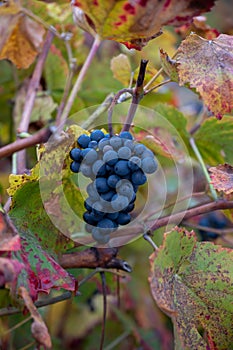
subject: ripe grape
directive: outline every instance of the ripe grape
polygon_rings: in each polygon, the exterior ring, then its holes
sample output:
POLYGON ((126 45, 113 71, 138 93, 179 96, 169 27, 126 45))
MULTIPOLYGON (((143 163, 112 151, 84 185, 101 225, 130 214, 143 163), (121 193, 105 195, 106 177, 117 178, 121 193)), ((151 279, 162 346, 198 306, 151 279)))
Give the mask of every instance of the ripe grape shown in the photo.
POLYGON ((77 140, 78 145, 82 148, 87 148, 89 143, 91 140, 89 136, 85 134, 83 134, 79 136, 77 140))

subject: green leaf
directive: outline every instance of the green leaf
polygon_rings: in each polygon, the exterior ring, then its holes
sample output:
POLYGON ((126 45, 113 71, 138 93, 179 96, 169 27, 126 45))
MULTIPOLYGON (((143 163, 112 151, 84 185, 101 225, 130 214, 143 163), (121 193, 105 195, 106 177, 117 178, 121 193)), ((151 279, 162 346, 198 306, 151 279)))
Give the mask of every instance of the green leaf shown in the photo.
POLYGON ((233 108, 233 37, 228 35, 222 34, 217 38, 212 40, 207 40, 195 34, 191 34, 182 42, 178 50, 178 56, 177 60, 180 85, 184 85, 185 83, 189 83, 191 88, 195 88, 200 94, 204 102, 213 113, 220 119, 224 113, 230 113, 233 108))
POLYGON ((207 164, 212 165, 220 164, 226 162, 231 163, 233 160, 232 146, 233 142, 233 118, 231 117, 224 116, 224 118, 220 121, 213 117, 206 120, 195 134, 194 137, 196 144, 204 160, 207 164))
POLYGON ((48 90, 53 91, 51 92, 60 91, 61 94, 62 93, 64 89, 69 71, 68 65, 61 52, 55 45, 52 45, 48 56, 46 60, 45 69, 45 77, 47 84, 48 90))
POLYGON ((189 232, 184 229, 175 228, 170 232, 165 234, 163 245, 150 257, 151 266, 150 283, 153 296, 159 307, 172 318, 176 330, 184 349, 197 349, 206 350, 207 348, 220 350, 232 348, 233 339, 232 318, 233 307, 232 303, 233 297, 233 264, 232 266, 233 252, 231 249, 223 248, 208 242, 197 242, 194 232, 189 232), (203 336, 203 332, 207 335, 203 336))
POLYGON ((30 232, 34 235, 40 244, 42 248, 53 253, 63 252, 72 247, 73 246, 72 242, 69 242, 68 238, 62 235, 60 231, 54 226, 45 210, 41 197, 40 192, 39 181, 29 181, 22 185, 15 193, 12 198, 12 205, 10 210, 9 215, 15 224, 19 231, 23 231, 30 232))

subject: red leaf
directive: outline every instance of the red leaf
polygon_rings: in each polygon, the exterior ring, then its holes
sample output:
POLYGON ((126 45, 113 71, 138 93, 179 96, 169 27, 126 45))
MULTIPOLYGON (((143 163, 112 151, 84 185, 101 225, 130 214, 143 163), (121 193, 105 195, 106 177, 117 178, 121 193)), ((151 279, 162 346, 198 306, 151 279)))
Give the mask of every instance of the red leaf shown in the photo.
POLYGON ((103 39, 115 40, 124 44, 129 48, 133 48, 140 50, 146 45, 148 41, 154 38, 160 34, 161 27, 167 24, 177 26, 191 22, 193 17, 209 10, 214 4, 215 0, 200 1, 184 0, 136 0, 132 1, 102 0, 72 0, 74 19, 79 26, 93 34, 94 31, 103 39))

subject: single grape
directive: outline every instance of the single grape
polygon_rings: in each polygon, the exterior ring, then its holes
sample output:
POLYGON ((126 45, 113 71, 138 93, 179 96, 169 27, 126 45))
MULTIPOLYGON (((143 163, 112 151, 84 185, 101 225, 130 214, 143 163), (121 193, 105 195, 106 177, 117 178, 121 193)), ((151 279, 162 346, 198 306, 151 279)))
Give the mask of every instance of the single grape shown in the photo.
POLYGON ((101 198, 105 201, 111 201, 112 197, 116 194, 116 192, 112 190, 109 191, 101 194, 101 198))
POLYGON ((94 215, 91 213, 87 211, 83 214, 83 218, 85 222, 93 226, 96 226, 97 222, 95 215, 94 215))
POLYGON ((98 142, 93 140, 94 141, 90 141, 88 145, 88 149, 89 148, 97 149, 98 145, 98 142))
POLYGON ((86 190, 92 201, 97 201, 101 198, 100 197, 94 184, 95 183, 92 183, 88 184, 88 185, 86 190))
POLYGON ((91 140, 89 136, 85 134, 83 134, 79 136, 77 140, 78 145, 82 148, 87 148, 89 143, 91 140))
POLYGON ((107 173, 106 177, 108 177, 114 174, 115 174, 114 166, 115 165, 111 166, 107 164, 106 165, 106 169, 107 173))
POLYGON ((111 137, 109 141, 111 146, 112 146, 114 150, 118 150, 122 145, 122 140, 121 138, 117 136, 112 136, 114 137, 111 137))
POLYGON ((73 161, 70 165, 70 170, 75 173, 78 173, 80 169, 80 163, 75 161, 73 161))
POLYGON ((82 174, 86 177, 87 177, 91 178, 93 175, 91 166, 87 165, 89 164, 82 163, 80 166, 80 170, 82 174))
POLYGON ((123 179, 117 183, 116 188, 118 194, 126 196, 129 200, 130 202, 132 199, 135 194, 135 193, 132 185, 129 180, 123 179))
POLYGON ((108 213, 106 217, 112 220, 113 221, 115 221, 117 218, 119 214, 118 212, 114 212, 112 213, 108 213))
POLYGON ((92 170, 95 176, 96 175, 103 177, 105 176, 107 171, 106 169, 105 162, 104 164, 103 160, 100 159, 95 161, 92 167, 92 170))
POLYGON ((104 138, 105 135, 104 135, 103 131, 97 129, 97 130, 92 131, 90 135, 91 140, 98 141, 96 142, 100 141, 103 137, 104 138))
POLYGON ((70 152, 70 158, 75 161, 78 162, 80 162, 82 160, 81 151, 79 148, 73 148, 70 152))
POLYGON ((109 145, 109 139, 105 137, 99 141, 98 146, 99 150, 101 150, 102 151, 105 146, 109 145))
POLYGON ((128 167, 133 171, 139 170, 141 166, 141 159, 139 157, 135 156, 134 156, 130 158, 128 162, 128 167))
POLYGON ((88 148, 86 148, 82 150, 81 149, 81 153, 82 159, 85 158, 88 153, 92 150, 94 149, 90 148, 86 147, 88 148))
MULTIPOLYGON (((87 153, 84 157, 84 159, 83 159, 86 164, 90 165, 92 164, 97 160, 98 156, 97 152, 93 149, 90 149, 89 153, 88 151, 87 153)), ((89 148, 86 149, 82 151, 85 151, 89 148)))
POLYGON ((100 178, 96 178, 94 182, 94 186, 96 187, 98 193, 103 193, 108 192, 110 188, 109 187, 107 183, 107 179, 103 177, 98 177, 100 178))
POLYGON ((116 222, 120 225, 124 225, 128 224, 131 220, 131 218, 130 214, 129 214, 126 212, 120 212, 116 220, 116 222))
POLYGON ((135 204, 133 203, 130 204, 123 210, 128 213, 129 212, 133 211, 133 210, 135 206, 135 204))
POLYGON ((110 175, 107 180, 107 182, 108 186, 115 189, 117 184, 120 180, 121 178, 118 176, 114 174, 112 175, 110 175))
POLYGON ((92 234, 93 239, 99 243, 100 244, 104 244, 108 243, 110 239, 110 235, 108 234, 103 235, 103 232, 102 234, 101 229, 96 227, 96 228, 93 229, 92 234))
POLYGON ((129 148, 131 151, 131 153, 134 149, 135 144, 132 140, 126 139, 124 141, 124 146, 129 148))
POLYGON ((116 164, 116 163, 118 160, 118 156, 116 152, 111 150, 110 150, 105 153, 104 152, 103 160, 106 164, 111 165, 109 166, 116 164))
POLYGON ((109 151, 111 151, 109 150, 113 151, 113 147, 109 145, 105 145, 103 148, 103 152, 104 154, 109 151))
POLYGON ((129 174, 130 172, 130 170, 128 166, 128 161, 126 160, 119 160, 115 165, 114 169, 116 174, 120 176, 124 176, 129 174))
POLYGON ((122 131, 119 136, 121 138, 126 139, 133 140, 133 136, 129 133, 131 132, 126 131, 122 131))
POLYGON ((131 152, 130 148, 129 148, 125 146, 121 147, 120 147, 117 153, 118 153, 118 157, 124 159, 129 159, 131 156, 131 152))
POLYGON ((84 206, 87 210, 87 211, 91 212, 92 210, 93 201, 88 197, 84 202, 84 206))
POLYGON ((145 157, 147 158, 142 159, 141 167, 144 172, 148 174, 152 174, 153 173, 157 170, 158 166, 158 165, 154 158, 149 157, 145 157))
POLYGON ((114 210, 118 212, 128 207, 129 202, 128 198, 126 196, 115 194, 112 198, 111 204, 113 209, 114 210))
POLYGON ((154 154, 151 150, 147 149, 142 153, 141 158, 142 159, 149 157, 154 159, 154 154))
POLYGON ((145 146, 142 144, 136 144, 134 148, 134 152, 136 156, 139 156, 143 154, 143 152, 147 150, 146 146, 145 146))
POLYGON ((91 225, 87 223, 86 222, 85 227, 86 232, 91 233, 92 233, 94 227, 92 226, 94 225, 91 225))
POLYGON ((142 172, 144 171, 138 170, 134 172, 133 173, 131 179, 132 177, 132 183, 136 185, 143 185, 147 180, 146 175, 142 172))
POLYGON ((96 201, 98 202, 93 203, 92 208, 92 212, 96 217, 96 218, 100 219, 101 218, 105 215, 104 208, 104 207, 100 201, 96 201))
POLYGON ((104 233, 109 233, 113 231, 116 226, 113 221, 107 218, 106 218, 102 219, 102 220, 98 222, 97 227, 102 229, 104 230, 100 230, 104 233))

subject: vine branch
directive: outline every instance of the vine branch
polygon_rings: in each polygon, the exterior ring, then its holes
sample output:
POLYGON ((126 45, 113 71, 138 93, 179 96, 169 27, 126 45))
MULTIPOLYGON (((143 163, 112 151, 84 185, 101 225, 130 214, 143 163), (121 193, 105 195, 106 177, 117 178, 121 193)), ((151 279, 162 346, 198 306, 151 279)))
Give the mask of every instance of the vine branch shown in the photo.
POLYGON ((139 73, 137 79, 136 85, 134 89, 133 90, 133 95, 131 104, 128 113, 126 120, 122 129, 122 131, 127 131, 129 130, 136 112, 139 103, 142 98, 143 98, 144 94, 144 90, 143 86, 147 63, 148 65, 148 60, 141 60, 139 73))
POLYGON ((0 159, 11 155, 14 153, 32 146, 38 145, 37 144, 46 142, 48 140, 52 133, 50 129, 51 128, 44 128, 39 131, 31 136, 28 137, 23 139, 18 139, 12 143, 9 144, 0 148, 0 159))

